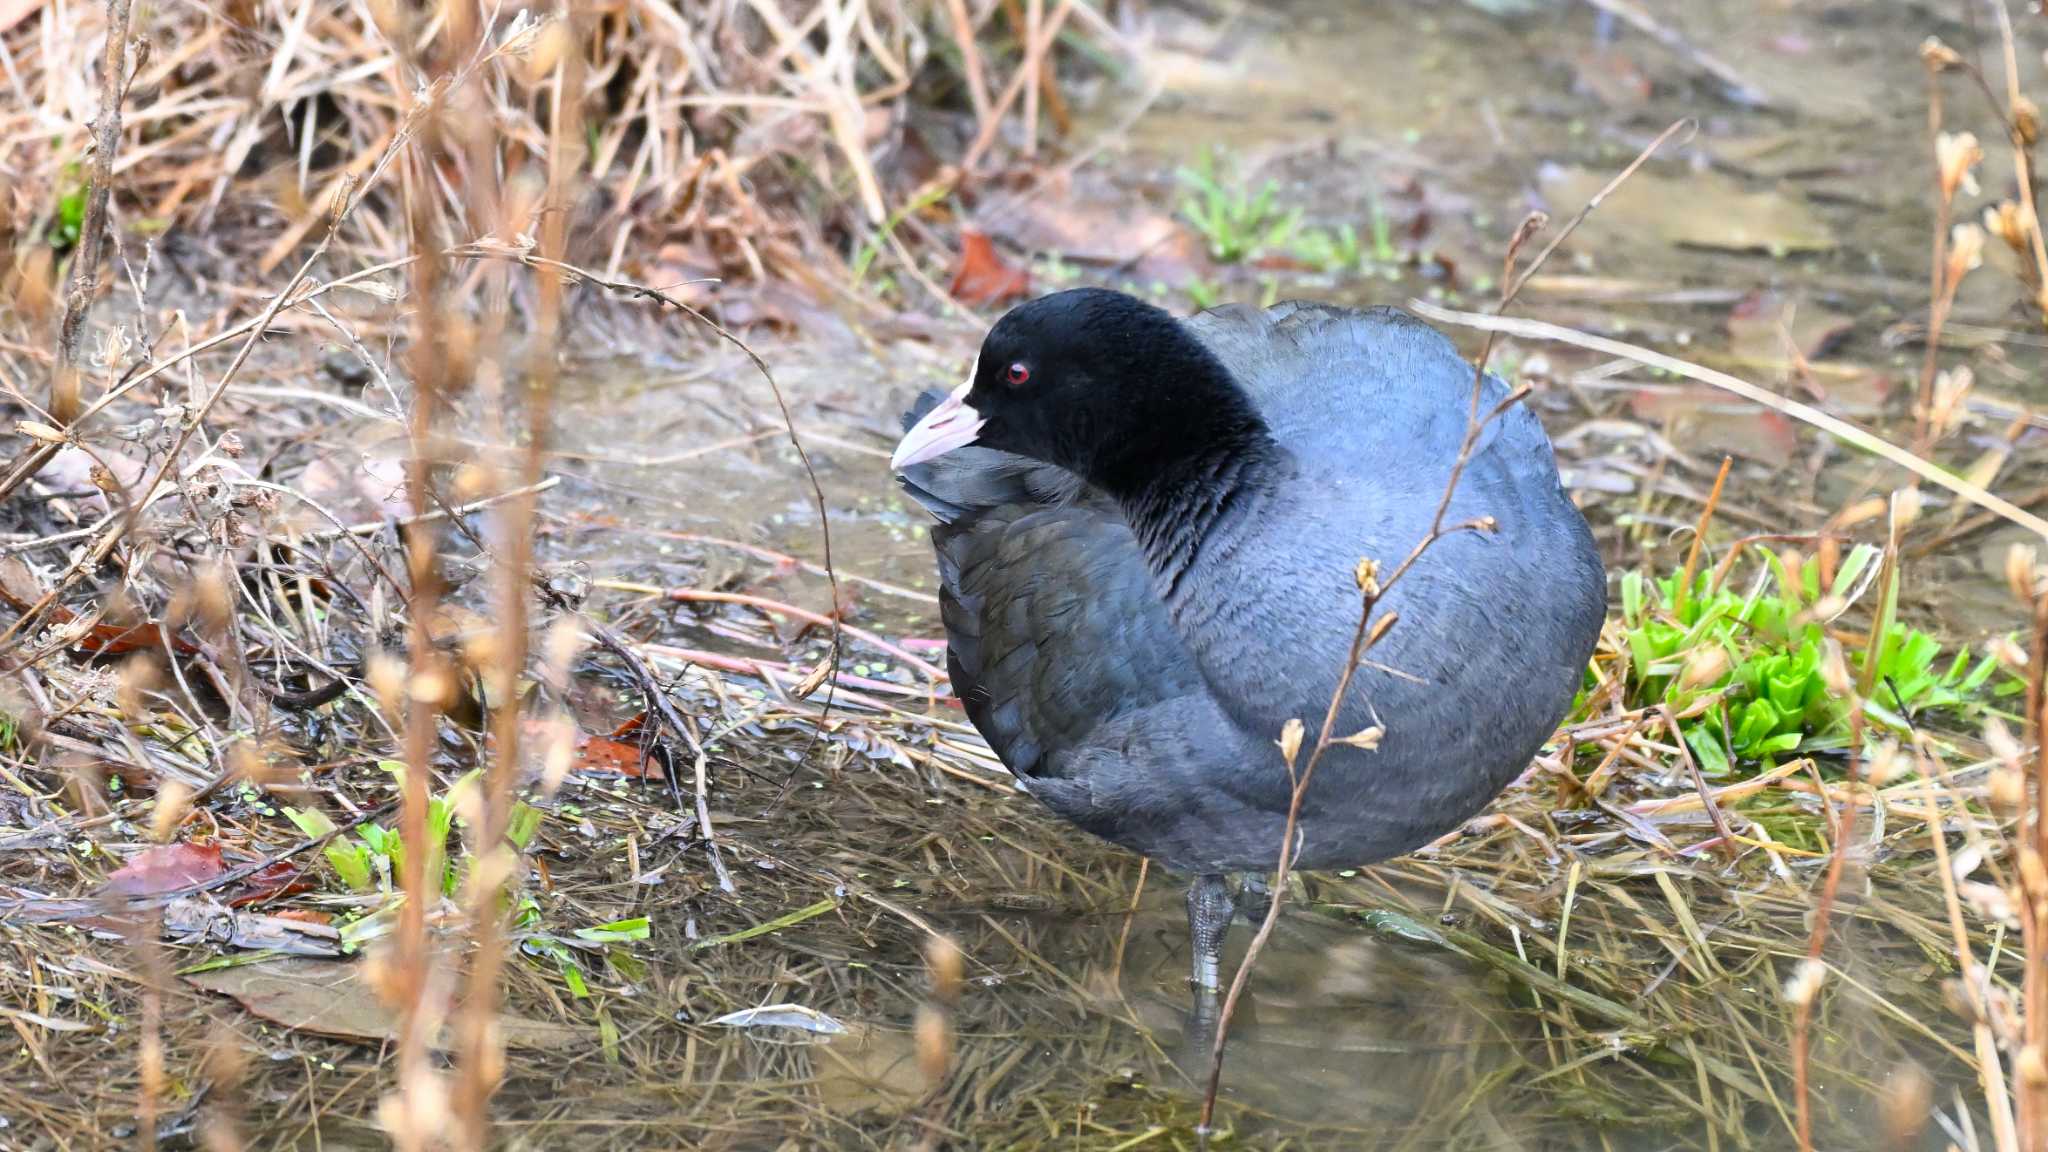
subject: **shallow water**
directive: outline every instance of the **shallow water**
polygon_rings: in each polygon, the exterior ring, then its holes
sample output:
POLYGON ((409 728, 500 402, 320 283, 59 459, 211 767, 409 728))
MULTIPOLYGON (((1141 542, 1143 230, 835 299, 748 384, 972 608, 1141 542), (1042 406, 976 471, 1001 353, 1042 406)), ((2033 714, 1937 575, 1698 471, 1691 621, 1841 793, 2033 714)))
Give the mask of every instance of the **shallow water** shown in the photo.
MULTIPOLYGON (((1376 303, 1429 294, 1482 303, 1500 239, 1531 206, 1563 217, 1667 123, 1691 115, 1699 130, 1590 220, 1524 300, 1533 314, 1719 359, 1771 384, 1788 378, 1784 364, 1743 364, 1729 309, 1750 293, 1840 318, 1829 387, 1866 420, 1914 376, 1918 348, 1887 348, 1882 329, 1923 307, 1927 215, 1921 38, 1989 45, 1983 32, 1916 4, 1698 2, 1658 13, 1768 96, 1768 108, 1733 103, 1694 65, 1576 3, 1500 18, 1481 5, 1293 0, 1207 20, 1155 5, 1163 33, 1148 74, 1094 100, 1090 130, 1122 122, 1148 83, 1160 94, 1119 145, 1074 178, 1071 203, 1173 205, 1171 169, 1215 141, 1320 226, 1390 215, 1403 248, 1444 257, 1377 277, 1330 278, 1290 269, 1201 269, 1234 298, 1274 290, 1376 303)), ((847 753, 795 764, 792 790, 721 772, 714 795, 739 850, 739 892, 723 899, 676 881, 615 896, 659 925, 629 1047, 642 1076, 580 1066, 592 1089, 571 1111, 533 1068, 507 1088, 534 1141, 687 1137, 705 1147, 913 1146, 930 1131, 964 1146, 1187 1147, 1196 1091, 1176 1068, 1188 999, 1179 882, 1153 873, 1134 905, 1136 862, 1053 824, 1024 798, 847 753), (969 956, 967 991, 954 1016, 956 1075, 934 1106, 916 1069, 913 1018, 926 997, 918 930, 860 900, 709 961, 690 953, 684 925, 727 933, 830 893, 791 875, 796 860, 835 870, 958 938, 969 956), (673 1035, 676 1015, 787 1000, 830 1013, 852 1031, 828 1042, 784 1030, 673 1035)), ((1358 876, 1312 879, 1262 963, 1225 1072, 1226 1122, 1256 1146, 1650 1149, 1789 1146, 1781 973, 1804 946, 1807 871, 1722 870, 1551 821, 1547 796, 1530 789, 1504 807, 1584 854, 1581 882, 1537 840, 1443 851, 1358 876), (1530 988, 1501 956, 1606 992, 1594 1010, 1530 988), (1421 927, 1405 939, 1360 917, 1391 908, 1421 927), (1472 932, 1500 951, 1487 961, 1431 932, 1472 932), (1575 895, 1564 958, 1549 944, 1575 895)), ((580 380, 563 398, 557 555, 617 582, 739 588, 814 607, 829 601, 824 580, 674 532, 726 538, 815 562, 824 557, 808 491, 764 383, 739 356, 718 349, 680 369, 614 362, 580 380)), ((861 624, 893 639, 935 636, 930 603, 878 587, 928 590, 932 575, 919 521, 893 493, 883 466, 896 412, 917 388, 951 382, 970 357, 976 329, 957 319, 913 343, 834 320, 767 354, 793 403, 830 512, 835 565, 861 624)), ((1841 1145, 1878 1138, 1884 1082, 1902 1062, 1925 1067, 1953 1124, 1972 1124, 1945 1089, 1974 1094, 1965 1029, 1938 1007, 1944 943, 1918 930, 1938 894, 1880 838, 1874 870, 1852 880, 1833 956, 1854 989, 1832 999, 1815 1032, 1820 1131, 1841 1145)), ((1671 383, 1623 373, 1599 386, 1641 385, 1635 415, 1702 459, 1737 452, 1725 513, 1771 525, 1819 522, 1869 470, 1835 460, 1811 477, 1812 439, 1697 395, 1660 409, 1671 383)), ((1912 607, 1957 642, 2018 625, 1997 580, 2004 542, 1994 534, 1924 563, 1912 607)), ((1597 433, 1566 455, 1613 562, 1671 561, 1664 535, 1617 528, 1645 499, 1598 486, 1597 433)), ((780 659, 683 610, 644 607, 664 642, 780 659)), ((1997 254, 1967 283, 1958 320, 2002 327, 2017 290, 1997 254)), ((1988 386, 2028 402, 2048 395, 2022 343, 1988 386)), ((1561 441, 1585 420, 1556 372, 1536 403, 1561 441)), ((1555 350, 1508 345, 1498 364, 1580 363, 1555 350)), ((873 677, 914 681, 874 652, 854 651, 873 677)), ((1024 207, 990 205, 991 230, 1016 229, 1024 207)), ((1955 1138, 1931 1126, 1924 1147, 1955 1138)))

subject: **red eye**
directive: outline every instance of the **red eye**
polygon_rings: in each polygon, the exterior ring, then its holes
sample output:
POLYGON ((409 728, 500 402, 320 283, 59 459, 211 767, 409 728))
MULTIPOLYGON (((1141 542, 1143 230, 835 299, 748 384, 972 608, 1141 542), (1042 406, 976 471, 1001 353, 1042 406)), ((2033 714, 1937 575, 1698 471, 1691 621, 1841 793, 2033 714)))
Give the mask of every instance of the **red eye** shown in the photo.
POLYGON ((1027 383, 1031 375, 1029 367, 1021 361, 1012 363, 1008 368, 1006 374, 1007 382, 1013 386, 1019 386, 1027 383))

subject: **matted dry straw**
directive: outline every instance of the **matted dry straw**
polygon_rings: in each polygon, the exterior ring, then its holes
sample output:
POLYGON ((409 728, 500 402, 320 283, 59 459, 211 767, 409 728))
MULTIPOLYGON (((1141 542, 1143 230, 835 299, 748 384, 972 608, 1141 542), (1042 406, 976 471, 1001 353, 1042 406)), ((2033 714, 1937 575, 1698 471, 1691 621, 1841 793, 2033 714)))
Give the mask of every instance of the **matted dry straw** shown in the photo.
MULTIPOLYGON (((138 237, 167 231, 247 260, 256 274, 271 274, 316 237, 346 185, 367 176, 402 130, 407 111, 435 76, 478 74, 461 92, 462 128, 490 138, 480 161, 512 174, 546 153, 551 107, 570 98, 588 126, 571 168, 581 173, 570 258, 614 277, 810 275, 805 262, 852 236, 903 252, 888 217, 913 189, 984 166, 997 146, 1036 150, 1042 93, 1062 119, 1052 47, 1061 35, 1117 39, 1093 4, 948 0, 640 0, 550 8, 235 0, 136 8, 114 209, 121 231, 138 237), (557 94, 547 80, 559 58, 578 53, 588 65, 577 92, 557 94), (913 108, 958 112, 912 126, 913 108), (456 60, 453 45, 474 43, 476 54, 456 60), (464 25, 487 30, 479 43, 464 25)), ((53 286, 52 249, 40 239, 73 228, 98 114, 108 13, 100 4, 4 0, 0 7, 0 231, 19 305, 46 307, 53 286)), ((476 220, 467 190, 480 176, 454 161, 435 173, 434 197, 452 243, 535 232, 532 219, 476 220)), ((394 187, 372 188, 335 243, 368 259, 402 254, 405 225, 394 187)))

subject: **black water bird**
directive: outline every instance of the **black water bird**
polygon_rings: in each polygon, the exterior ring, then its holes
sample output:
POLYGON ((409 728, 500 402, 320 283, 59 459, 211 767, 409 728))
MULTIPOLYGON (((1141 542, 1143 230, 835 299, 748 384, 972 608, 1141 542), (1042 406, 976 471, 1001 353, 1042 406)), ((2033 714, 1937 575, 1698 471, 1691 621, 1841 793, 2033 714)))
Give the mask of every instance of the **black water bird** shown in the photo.
MULTIPOLYGON (((1225 876, 1274 868, 1291 793, 1277 741, 1290 718, 1305 722, 1312 744, 1341 673, 1360 611, 1357 563, 1372 558, 1389 572, 1429 533, 1472 414, 1475 371, 1440 333, 1402 311, 1284 302, 1263 310, 1234 305, 1182 319, 1120 292, 1077 288, 1024 303, 989 331, 968 382, 920 397, 892 463, 909 495, 932 514, 951 681, 972 722, 1030 795, 1079 827, 1194 878, 1188 897, 1195 983, 1211 991, 1236 902, 1225 876)), ((1322 760, 1301 807, 1296 864, 1308 870, 1357 867, 1409 852, 1462 825, 1526 768, 1563 717, 1580 685, 1605 615, 1605 574, 1587 524, 1562 488, 1549 441, 1534 414, 1517 403, 1486 427, 1450 503, 1445 524, 1491 517, 1495 530, 1443 536, 1374 609, 1399 615, 1348 689, 1335 733, 1382 729, 1376 748, 1335 745, 1322 760)), ((1478 400, 1483 415, 1508 394, 1489 376, 1478 400)))

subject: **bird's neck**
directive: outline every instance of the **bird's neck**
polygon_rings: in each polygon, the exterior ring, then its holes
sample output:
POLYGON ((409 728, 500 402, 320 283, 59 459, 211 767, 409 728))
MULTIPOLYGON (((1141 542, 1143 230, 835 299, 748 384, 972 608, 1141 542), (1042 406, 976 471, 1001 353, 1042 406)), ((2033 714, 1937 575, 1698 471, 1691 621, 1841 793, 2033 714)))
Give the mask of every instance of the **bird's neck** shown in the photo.
POLYGON ((1167 599, 1175 599, 1182 580, 1211 546, 1236 537, 1248 526, 1269 480, 1287 458, 1240 387, 1218 368, 1219 378, 1179 398, 1174 411, 1138 426, 1143 429, 1120 447, 1120 451, 1102 476, 1103 486, 1117 499, 1167 599))

